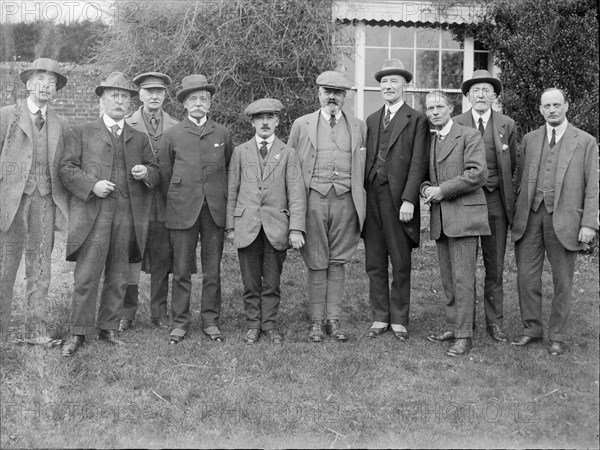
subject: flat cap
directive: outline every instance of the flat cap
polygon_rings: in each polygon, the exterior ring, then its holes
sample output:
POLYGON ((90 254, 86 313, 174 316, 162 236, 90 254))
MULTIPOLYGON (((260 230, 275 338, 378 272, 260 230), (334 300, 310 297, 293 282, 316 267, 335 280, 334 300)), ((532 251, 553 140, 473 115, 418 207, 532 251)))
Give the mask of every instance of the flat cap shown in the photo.
POLYGON ((134 83, 141 88, 149 89, 152 88, 167 88, 171 83, 171 78, 167 75, 163 73, 157 72, 148 72, 137 75, 133 80, 134 83))
POLYGON ((339 90, 346 90, 351 89, 352 85, 350 82, 342 73, 334 71, 325 71, 318 76, 315 83, 319 86, 339 90))
POLYGON ((251 117, 257 114, 266 113, 278 113, 283 110, 283 106, 281 102, 277 99, 271 98, 262 98, 253 102, 247 106, 244 112, 247 116, 251 117))

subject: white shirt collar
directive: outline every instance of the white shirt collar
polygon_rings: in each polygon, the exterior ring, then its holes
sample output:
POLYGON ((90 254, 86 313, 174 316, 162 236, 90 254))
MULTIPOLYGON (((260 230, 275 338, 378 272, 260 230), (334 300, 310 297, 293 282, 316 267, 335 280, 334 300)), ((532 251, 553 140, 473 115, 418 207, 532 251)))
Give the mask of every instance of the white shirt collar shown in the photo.
POLYGON ((33 101, 30 97, 27 97, 27 102, 26 100, 27 107, 29 111, 32 115, 35 115, 39 109, 41 112, 43 117, 47 116, 46 115, 47 109, 47 105, 45 105, 41 108, 38 107, 33 101))
MULTIPOLYGON (((323 108, 321 108, 321 114, 328 122, 330 119, 332 114, 325 112, 323 108)), ((340 120, 342 115, 342 111, 340 109, 336 115, 335 114, 336 122, 336 124, 340 120)))
POLYGON ((451 118, 448 123, 440 130, 439 129, 438 134, 442 136, 442 138, 446 137, 446 136, 450 131, 451 128, 453 124, 453 120, 451 118))
POLYGON ((124 124, 125 120, 123 119, 117 122, 111 118, 105 113, 102 118, 106 127, 110 130, 113 125, 117 124, 119 127, 121 131, 124 127, 124 124))
POLYGON ((200 123, 197 122, 196 119, 189 115, 188 114, 188 119, 194 124, 199 127, 202 127, 207 122, 207 118, 206 115, 200 119, 200 123))
POLYGON ((384 112, 387 113, 388 109, 390 112, 390 116, 394 116, 397 111, 403 106, 404 102, 404 101, 402 98, 400 101, 392 105, 391 106, 386 104, 385 107, 386 111, 384 112))
POLYGON ((568 125, 568 121, 565 117, 565 120, 559 126, 555 127, 553 127, 547 123, 546 124, 547 137, 549 143, 550 142, 552 137, 552 130, 554 129, 556 130, 555 135, 555 142, 558 142, 562 137, 566 131, 568 125))
POLYGON ((267 148, 270 149, 270 148, 273 143, 275 138, 275 133, 268 138, 264 139, 258 135, 255 135, 255 137, 257 144, 258 148, 260 148, 262 144, 263 140, 267 142, 267 148))
POLYGON ((476 126, 478 126, 479 120, 479 118, 482 118, 483 124, 485 128, 487 125, 487 123, 490 119, 492 111, 491 108, 482 115, 481 115, 473 109, 472 110, 472 116, 476 126))

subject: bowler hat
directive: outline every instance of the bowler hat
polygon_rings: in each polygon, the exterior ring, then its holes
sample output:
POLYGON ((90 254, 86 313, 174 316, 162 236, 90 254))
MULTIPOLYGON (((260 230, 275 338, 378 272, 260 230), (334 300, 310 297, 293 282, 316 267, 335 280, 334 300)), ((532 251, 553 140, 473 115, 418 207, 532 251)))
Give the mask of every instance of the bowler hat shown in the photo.
POLYGON ((178 101, 183 103, 188 94, 195 91, 200 90, 205 90, 210 91, 211 95, 215 93, 216 89, 214 85, 208 83, 207 78, 203 75, 198 74, 194 74, 185 77, 182 79, 181 88, 176 94, 176 97, 178 101))
POLYGON ((149 89, 154 88, 162 88, 166 89, 171 83, 171 79, 168 75, 158 72, 148 72, 137 75, 133 80, 134 83, 141 88, 149 89))
POLYGON ((277 99, 271 98, 263 98, 253 102, 247 106, 244 112, 247 116, 252 117, 255 115, 263 113, 278 113, 283 110, 283 106, 281 102, 277 99))
POLYGON ((67 83, 67 79, 64 75, 59 72, 60 69, 57 61, 47 58, 39 58, 34 61, 29 68, 25 70, 20 73, 20 77, 24 84, 26 83, 32 74, 37 71, 44 71, 53 73, 57 78, 57 82, 56 89, 59 90, 63 88, 67 83))
POLYGON ((325 71, 318 76, 315 83, 319 86, 337 90, 346 90, 351 89, 352 86, 350 82, 342 73, 334 71, 325 71))
POLYGON ((118 89, 124 90, 129 92, 133 95, 137 95, 138 93, 135 85, 131 82, 129 78, 125 73, 119 72, 111 72, 106 78, 106 80, 102 81, 100 85, 95 88, 95 92, 97 96, 101 96, 105 89, 109 88, 118 89))
POLYGON ((473 73, 473 77, 469 80, 464 81, 461 86, 461 91, 466 97, 472 85, 482 83, 487 83, 491 84, 494 88, 496 95, 500 95, 503 89, 502 83, 498 78, 492 77, 488 70, 478 70, 473 73))
POLYGON ((404 77, 407 83, 411 83, 413 76, 411 72, 405 69, 403 64, 400 60, 396 59, 388 59, 383 62, 382 69, 376 72, 374 76, 377 82, 380 82, 381 78, 385 76, 395 74, 400 75, 404 77))

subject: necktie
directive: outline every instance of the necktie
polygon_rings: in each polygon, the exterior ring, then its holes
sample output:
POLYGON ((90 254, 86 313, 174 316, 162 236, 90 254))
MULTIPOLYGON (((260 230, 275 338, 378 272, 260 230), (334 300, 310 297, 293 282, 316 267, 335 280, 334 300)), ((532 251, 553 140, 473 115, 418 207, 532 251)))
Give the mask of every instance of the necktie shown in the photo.
POLYGON ((478 129, 483 137, 485 131, 483 123, 483 120, 480 116, 479 121, 478 129))
POLYGON ((329 122, 332 129, 336 124, 336 121, 335 114, 331 114, 331 115, 329 122))
POLYGON ((551 140, 549 144, 550 148, 553 148, 555 146, 556 142, 556 131, 553 127, 552 131, 552 135, 551 140))
POLYGON ((388 124, 389 125, 391 118, 390 110, 388 107, 386 114, 385 114, 383 122, 384 128, 387 128, 388 124))
POLYGON ((39 130, 41 130, 45 122, 44 118, 43 118, 41 110, 38 110, 36 113, 35 124, 39 132, 39 130))
POLYGON ((262 160, 263 159, 266 157, 267 153, 267 141, 262 141, 261 144, 261 146, 259 150, 262 160))
POLYGON ((158 119, 155 117, 153 115, 150 119, 150 123, 155 132, 158 126, 158 119))
POLYGON ((119 137, 119 132, 120 128, 118 124, 114 124, 116 125, 111 126, 111 131, 114 137, 119 137))

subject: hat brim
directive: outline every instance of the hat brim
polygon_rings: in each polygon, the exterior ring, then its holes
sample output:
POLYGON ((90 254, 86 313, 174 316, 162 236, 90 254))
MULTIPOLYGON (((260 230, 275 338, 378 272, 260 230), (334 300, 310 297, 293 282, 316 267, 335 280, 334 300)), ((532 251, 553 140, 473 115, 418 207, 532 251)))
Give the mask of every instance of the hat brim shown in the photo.
POLYGON ((181 90, 176 93, 176 97, 179 102, 183 103, 188 94, 195 91, 204 90, 209 91, 213 96, 216 91, 216 86, 209 84, 199 86, 186 88, 181 90))
POLYGON ((481 77, 483 78, 476 78, 464 81, 461 86, 461 90, 464 96, 467 96, 470 89, 474 84, 487 83, 491 84, 494 88, 496 95, 500 95, 503 89, 501 81, 496 78, 481 77))
POLYGON ((350 90, 351 88, 351 86, 342 86, 336 85, 336 86, 325 84, 320 84, 317 86, 333 90, 344 91, 350 90))
POLYGON ((53 74, 57 77, 57 82, 56 89, 57 91, 63 88, 67 83, 67 78, 63 75, 57 72, 51 70, 41 69, 29 69, 20 73, 20 78, 23 83, 26 84, 30 76, 35 72, 49 72, 53 74))
POLYGON ((139 85, 140 89, 150 89, 161 88, 166 90, 167 88, 167 86, 163 84, 157 83, 149 83, 145 85, 139 85))
POLYGON ((158 72, 148 72, 140 74, 133 78, 133 83, 139 86, 143 84, 143 80, 148 77, 153 77, 158 78, 163 80, 164 84, 164 86, 166 86, 170 85, 172 81, 170 77, 168 75, 158 72))
POLYGON ((379 71, 375 73, 375 78, 377 82, 380 82, 382 77, 389 75, 394 75, 392 74, 400 75, 404 77, 407 83, 409 83, 412 81, 413 77, 412 73, 407 70, 403 69, 395 68, 390 68, 388 69, 384 69, 379 71))
POLYGON ((116 89, 123 90, 129 92, 134 96, 139 95, 138 91, 120 86, 107 86, 102 85, 96 87, 94 92, 95 92, 98 97, 100 97, 106 88, 107 89, 116 89))

